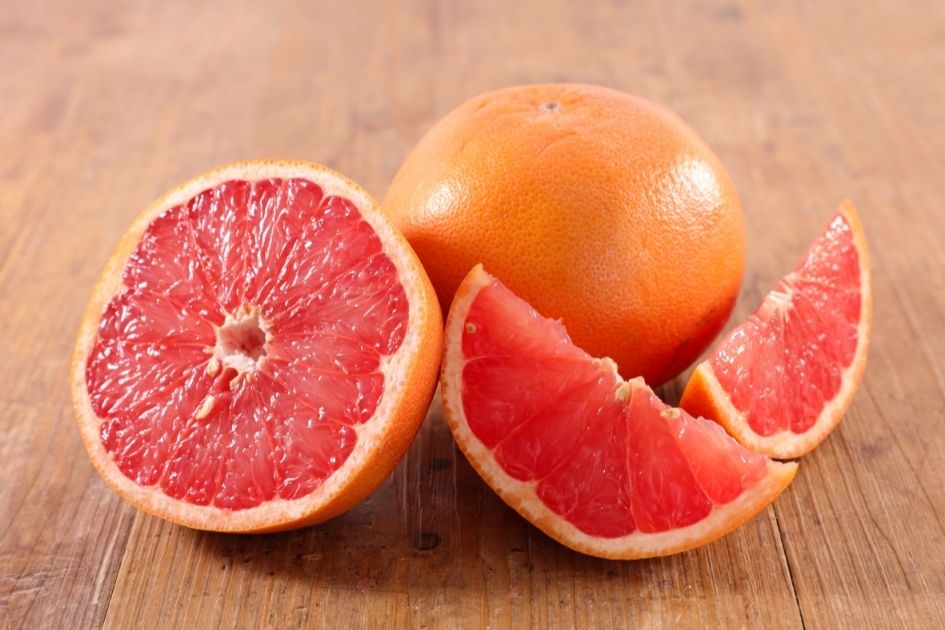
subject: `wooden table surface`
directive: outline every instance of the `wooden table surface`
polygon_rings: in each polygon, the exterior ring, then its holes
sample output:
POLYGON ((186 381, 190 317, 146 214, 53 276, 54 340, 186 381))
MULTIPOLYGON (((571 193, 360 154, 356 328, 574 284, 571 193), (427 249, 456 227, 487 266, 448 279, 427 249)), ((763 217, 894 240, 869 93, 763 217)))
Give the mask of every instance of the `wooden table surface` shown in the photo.
MULTIPOLYGON (((184 1, 130 3, 3 0, 0 13, 0 315, 4 329, 0 376, 0 626, 34 628, 135 627, 493 627, 943 627, 945 623, 945 194, 945 2, 607 2, 232 2, 203 7, 184 1), (734 321, 746 317, 777 277, 788 271, 845 195, 859 204, 873 250, 875 310, 873 345, 865 379, 843 425, 815 452, 803 459, 796 481, 768 510, 729 536, 691 553, 647 561, 609 562, 572 553, 527 524, 485 487, 455 448, 436 402, 409 454, 386 483, 362 505, 329 523, 290 533, 255 537, 211 534, 184 529, 135 511, 106 489, 85 455, 70 409, 67 368, 74 333, 96 277, 114 244, 147 202, 185 178, 221 163, 255 157, 305 158, 325 163, 361 182, 379 198, 407 150, 435 120, 468 97, 499 86, 540 81, 582 81, 614 86, 664 102, 690 122, 726 162, 741 194, 749 229, 748 269, 734 321)), ((663 389, 668 399, 677 400, 683 379, 663 389)))

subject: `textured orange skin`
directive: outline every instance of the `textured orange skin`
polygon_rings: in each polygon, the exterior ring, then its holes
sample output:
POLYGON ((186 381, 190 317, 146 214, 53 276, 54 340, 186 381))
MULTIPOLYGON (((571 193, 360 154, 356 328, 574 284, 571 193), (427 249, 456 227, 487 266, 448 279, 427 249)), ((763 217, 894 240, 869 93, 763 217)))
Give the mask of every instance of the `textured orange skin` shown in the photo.
POLYGON ((742 413, 736 409, 728 393, 719 383, 708 360, 701 362, 693 372, 684 390, 679 406, 691 414, 714 420, 726 429, 728 433, 746 447, 772 458, 781 459, 795 459, 811 451, 823 441, 841 421, 857 390, 865 370, 871 336, 872 316, 871 267, 869 251, 865 233, 858 213, 852 202, 846 200, 841 203, 839 212, 844 216, 852 229, 854 242, 860 258, 862 303, 859 342, 853 361, 844 374, 845 384, 835 398, 829 402, 808 431, 798 434, 789 433, 787 438, 774 439, 760 435, 752 428, 742 413))
MULTIPOLYGON (((275 515, 265 523, 249 527, 204 519, 197 511, 186 517, 179 517, 144 504, 126 491, 120 473, 113 463, 97 456, 86 432, 81 432, 84 445, 98 473, 117 494, 140 510, 190 528, 240 533, 267 533, 294 529, 322 522, 343 513, 361 502, 382 484, 406 452, 423 422, 436 386, 442 349, 442 320, 438 308, 426 308, 424 320, 413 324, 421 329, 418 354, 403 375, 400 402, 393 411, 396 418, 385 435, 382 446, 374 450, 368 460, 348 477, 337 493, 297 519, 283 519, 275 515)), ((98 280, 81 322, 71 363, 71 390, 74 412, 79 424, 99 421, 89 405, 84 367, 88 359, 88 350, 95 336, 104 306, 116 292, 124 266, 150 221, 168 207, 166 200, 195 181, 205 181, 208 187, 220 182, 218 173, 232 166, 302 166, 317 172, 330 170, 318 164, 294 160, 258 160, 219 167, 191 179, 157 199, 137 219, 116 247, 98 280)), ((419 262, 407 246, 408 256, 402 262, 417 274, 419 295, 424 302, 433 305, 437 298, 419 262)), ((353 189, 361 190, 357 184, 335 173, 353 189)), ((393 237, 403 241, 399 233, 393 237)))
POLYGON ((466 272, 478 262, 547 317, 561 318, 577 344, 593 355, 613 357, 625 378, 641 375, 653 386, 670 379, 690 364, 710 344, 727 320, 739 291, 745 256, 744 222, 736 192, 722 164, 700 138, 673 113, 656 104, 631 95, 598 86, 559 84, 515 87, 484 94, 464 103, 437 123, 408 155, 388 190, 383 207, 414 248, 428 272, 445 312, 466 272))

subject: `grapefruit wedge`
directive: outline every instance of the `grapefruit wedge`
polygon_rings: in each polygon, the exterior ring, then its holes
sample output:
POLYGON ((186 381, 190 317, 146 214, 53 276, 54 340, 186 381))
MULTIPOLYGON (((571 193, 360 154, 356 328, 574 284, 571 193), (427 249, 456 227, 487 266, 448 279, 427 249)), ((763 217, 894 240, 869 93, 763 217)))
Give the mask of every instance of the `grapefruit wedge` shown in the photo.
POLYGON ((140 509, 193 528, 239 532, 279 531, 321 521, 348 509, 376 488, 398 462, 420 426, 435 387, 442 344, 442 321, 436 296, 414 253, 362 188, 325 167, 303 162, 256 161, 230 165, 199 176, 157 200, 135 222, 108 262, 82 320, 74 353, 71 390, 82 437, 95 468, 115 491, 140 509))
POLYGON ((512 507, 551 537, 582 553, 609 558, 635 558, 665 555, 690 549, 717 539, 765 508, 792 481, 797 464, 776 462, 743 448, 716 424, 665 405, 641 379, 622 381, 612 360, 593 358, 572 343, 562 323, 544 318, 478 265, 466 277, 455 296, 447 321, 441 389, 446 419, 460 448, 483 479, 512 507))
POLYGON ((778 459, 796 458, 814 449, 841 420, 856 391, 866 364, 872 316, 869 256, 865 235, 857 212, 851 202, 846 202, 814 242, 801 263, 768 293, 758 310, 724 339, 705 362, 700 363, 687 384, 680 405, 691 413, 717 420, 726 430, 748 448, 778 459))

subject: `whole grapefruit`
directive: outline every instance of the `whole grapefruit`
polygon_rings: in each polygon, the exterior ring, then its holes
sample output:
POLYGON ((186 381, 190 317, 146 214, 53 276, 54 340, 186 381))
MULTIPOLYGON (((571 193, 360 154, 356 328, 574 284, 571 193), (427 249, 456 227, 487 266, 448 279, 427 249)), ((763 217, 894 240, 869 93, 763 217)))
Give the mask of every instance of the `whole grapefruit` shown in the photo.
POLYGON ((434 125, 407 157, 390 185, 383 207, 414 248, 430 276, 445 311, 464 276, 478 262, 547 317, 561 319, 575 342, 592 355, 613 357, 624 377, 643 376, 651 385, 667 381, 693 362, 716 336, 730 314, 739 290, 745 258, 744 222, 736 191, 720 160, 690 127, 671 111, 645 99, 601 86, 570 84, 516 86, 480 95, 459 106, 434 125))

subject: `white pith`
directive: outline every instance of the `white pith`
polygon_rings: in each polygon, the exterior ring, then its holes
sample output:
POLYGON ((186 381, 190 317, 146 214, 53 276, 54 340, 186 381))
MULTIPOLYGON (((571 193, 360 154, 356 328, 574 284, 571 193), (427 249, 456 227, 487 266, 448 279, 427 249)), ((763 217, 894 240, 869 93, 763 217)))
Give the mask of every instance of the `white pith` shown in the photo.
MULTIPOLYGON (((303 162, 249 162, 226 166, 188 182, 154 202, 126 234, 108 263, 94 292, 81 326, 73 358, 73 399, 83 439, 99 472, 126 497, 144 509, 192 527, 228 531, 247 531, 302 518, 339 497, 350 477, 384 445, 380 437, 386 435, 407 393, 403 385, 407 371, 419 349, 421 340, 420 322, 429 319, 428 304, 418 289, 428 281, 406 262, 414 256, 406 242, 396 231, 371 197, 356 184, 326 168, 303 162), (101 442, 99 433, 102 420, 92 411, 85 376, 86 361, 96 338, 96 330, 105 305, 122 287, 122 271, 134 247, 151 221, 166 209, 184 203, 202 191, 228 180, 257 180, 295 177, 307 179, 319 185, 326 196, 337 195, 349 199, 358 209, 363 219, 380 237, 383 251, 394 264, 408 301, 408 323, 404 339, 395 353, 382 358, 379 369, 384 374, 385 390, 372 418, 360 425, 352 427, 357 433, 356 445, 345 462, 313 492, 301 498, 289 500, 275 498, 252 508, 237 510, 197 505, 169 497, 157 486, 140 486, 123 474, 101 442)), ((228 360, 213 348, 208 353, 207 371, 218 370, 228 360)), ((201 405, 194 413, 205 411, 201 405)), ((205 399, 202 405, 213 404, 205 399)), ((240 365, 248 371, 250 366, 240 365)))
POLYGON ((216 344, 205 349, 211 356, 207 371, 212 377, 222 367, 230 367, 237 371, 237 377, 251 375, 261 368, 265 360, 265 345, 271 341, 272 336, 268 322, 260 315, 258 306, 243 304, 233 313, 226 313, 223 325, 215 328, 216 344), (248 356, 229 347, 225 340, 226 331, 248 323, 255 326, 264 334, 263 356, 255 359, 248 356))
POLYGON ((777 288, 773 289, 765 296, 760 315, 767 318, 769 311, 773 311, 770 316, 777 316, 783 319, 787 318, 790 312, 793 301, 794 289, 794 279, 795 275, 793 272, 783 278, 782 283, 779 283, 777 288))
MULTIPOLYGON (((469 289, 453 303, 447 324, 441 393, 446 417, 458 445, 476 470, 507 504, 550 536, 570 547, 582 552, 601 557, 624 559, 666 555, 686 550, 710 541, 733 529, 763 509, 782 491, 795 473, 797 464, 768 461, 768 473, 758 484, 727 504, 714 507, 707 517, 692 525, 656 533, 634 532, 625 536, 610 538, 590 535, 582 531, 546 506, 536 494, 537 481, 523 482, 508 475, 495 460, 490 449, 486 448, 469 428, 462 402, 462 374, 465 362, 462 351, 462 333, 468 311, 479 290, 488 285, 491 279, 479 265, 464 283, 469 289)), ((618 386, 616 396, 625 395, 635 385, 633 379, 618 386)))

